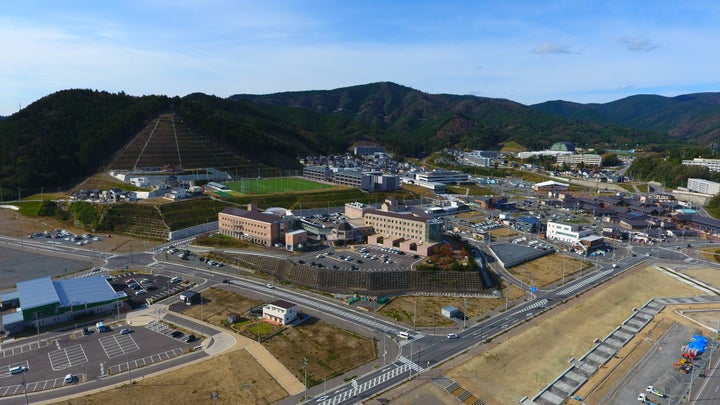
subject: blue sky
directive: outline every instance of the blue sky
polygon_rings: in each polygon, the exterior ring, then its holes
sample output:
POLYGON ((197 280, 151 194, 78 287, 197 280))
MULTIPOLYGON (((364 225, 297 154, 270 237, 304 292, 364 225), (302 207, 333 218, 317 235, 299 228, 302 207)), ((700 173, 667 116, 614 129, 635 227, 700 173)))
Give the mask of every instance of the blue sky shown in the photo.
POLYGON ((35 1, 6 0, 0 10, 0 41, 3 51, 0 66, 0 115, 8 115, 50 93, 69 88, 96 89, 135 95, 160 94, 172 96, 200 92, 225 97, 240 93, 264 94, 283 91, 329 89, 388 80, 429 93, 471 94, 484 97, 506 98, 526 105, 559 99, 584 103, 613 101, 634 94, 676 95, 696 92, 719 91, 720 1, 484 1, 372 1, 240 1, 221 0, 35 1))

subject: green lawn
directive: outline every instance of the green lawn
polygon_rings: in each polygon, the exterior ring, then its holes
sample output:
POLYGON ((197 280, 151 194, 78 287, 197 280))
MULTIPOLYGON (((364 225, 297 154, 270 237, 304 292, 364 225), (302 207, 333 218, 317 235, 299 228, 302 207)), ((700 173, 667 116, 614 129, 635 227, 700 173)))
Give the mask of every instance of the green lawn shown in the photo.
POLYGON ((282 178, 243 179, 239 181, 231 182, 224 184, 230 189, 243 194, 267 194, 288 192, 309 190, 328 189, 334 187, 331 185, 320 183, 300 178, 284 177, 282 178))

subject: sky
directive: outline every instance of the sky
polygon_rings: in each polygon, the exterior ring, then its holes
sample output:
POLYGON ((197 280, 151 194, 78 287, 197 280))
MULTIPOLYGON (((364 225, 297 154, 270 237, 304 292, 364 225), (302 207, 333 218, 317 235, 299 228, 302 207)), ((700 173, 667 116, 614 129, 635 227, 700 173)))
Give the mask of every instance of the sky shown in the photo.
POLYGON ((326 90, 387 80, 431 94, 445 93, 509 99, 527 105, 558 99, 582 103, 605 103, 636 94, 676 95, 720 91, 720 1, 635 0, 631 1, 498 0, 386 0, 382 1, 268 0, 137 0, 117 1, 75 0, 4 0, 0 12, 0 115, 10 115, 42 97, 64 89, 77 88, 141 95, 181 96, 198 92, 224 97, 239 93, 266 94, 285 91, 326 90))

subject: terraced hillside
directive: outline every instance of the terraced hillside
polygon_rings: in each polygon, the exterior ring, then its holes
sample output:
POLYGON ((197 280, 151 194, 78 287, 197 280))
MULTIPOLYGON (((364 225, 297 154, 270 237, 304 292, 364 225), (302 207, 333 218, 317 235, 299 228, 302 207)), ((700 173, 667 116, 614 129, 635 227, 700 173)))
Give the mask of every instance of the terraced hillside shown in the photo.
POLYGON ((197 169, 211 167, 247 176, 254 175, 260 175, 260 170, 267 171, 268 168, 233 154, 221 145, 214 144, 208 139, 195 135, 179 117, 172 113, 167 113, 159 116, 153 120, 141 131, 122 149, 118 152, 109 166, 108 170, 135 170, 153 168, 160 168, 169 165, 186 169, 197 169))
POLYGON ((96 227, 96 231, 118 233, 148 239, 166 239, 168 234, 169 228, 165 223, 157 206, 146 204, 139 204, 119 203, 110 205, 104 214, 96 227))

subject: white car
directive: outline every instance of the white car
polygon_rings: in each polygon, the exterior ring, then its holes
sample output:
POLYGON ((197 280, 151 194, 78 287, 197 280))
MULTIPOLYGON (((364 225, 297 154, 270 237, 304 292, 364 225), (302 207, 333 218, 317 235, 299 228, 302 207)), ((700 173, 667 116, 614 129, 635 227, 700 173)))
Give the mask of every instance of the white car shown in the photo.
POLYGON ((266 287, 270 289, 274 289, 275 288, 273 284, 269 283, 265 285, 267 286, 266 287))
POLYGON ((455 339, 459 338, 459 335, 458 335, 454 333, 449 333, 448 335, 447 333, 447 338, 450 339, 455 339))

